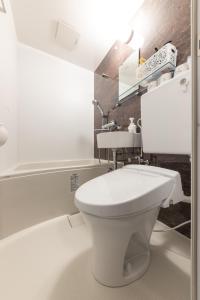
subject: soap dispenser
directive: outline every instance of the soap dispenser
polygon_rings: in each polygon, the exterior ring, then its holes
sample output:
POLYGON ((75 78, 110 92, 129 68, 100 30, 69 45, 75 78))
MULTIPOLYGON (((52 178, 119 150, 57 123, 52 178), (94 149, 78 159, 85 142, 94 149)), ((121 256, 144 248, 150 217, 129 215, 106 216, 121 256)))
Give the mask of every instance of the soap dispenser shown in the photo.
POLYGON ((136 133, 136 125, 134 123, 134 119, 133 117, 129 118, 130 122, 130 123, 128 127, 129 134, 130 133, 136 133))

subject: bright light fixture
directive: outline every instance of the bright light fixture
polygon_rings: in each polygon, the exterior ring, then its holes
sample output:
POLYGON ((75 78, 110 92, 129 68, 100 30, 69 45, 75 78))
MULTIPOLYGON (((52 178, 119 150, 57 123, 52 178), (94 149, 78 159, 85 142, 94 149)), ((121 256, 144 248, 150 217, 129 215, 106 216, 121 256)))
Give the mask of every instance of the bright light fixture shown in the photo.
POLYGON ((129 40, 131 36, 133 31, 131 27, 128 25, 123 25, 125 26, 121 26, 118 31, 117 35, 117 39, 125 43, 129 40))
POLYGON ((133 24, 129 25, 129 20, 133 19, 133 17, 144 1, 144 0, 123 0, 118 1, 114 0, 105 0, 97 1, 91 0, 91 10, 89 11, 94 11, 90 19, 94 17, 93 22, 91 23, 95 24, 93 28, 94 36, 99 38, 97 40, 105 40, 109 39, 114 41, 115 40, 120 40, 126 43, 129 38, 130 38, 132 30, 132 25, 133 24))
POLYGON ((134 49, 138 49, 142 47, 144 43, 144 38, 139 32, 135 31, 134 30, 133 37, 130 42, 129 45, 134 49))

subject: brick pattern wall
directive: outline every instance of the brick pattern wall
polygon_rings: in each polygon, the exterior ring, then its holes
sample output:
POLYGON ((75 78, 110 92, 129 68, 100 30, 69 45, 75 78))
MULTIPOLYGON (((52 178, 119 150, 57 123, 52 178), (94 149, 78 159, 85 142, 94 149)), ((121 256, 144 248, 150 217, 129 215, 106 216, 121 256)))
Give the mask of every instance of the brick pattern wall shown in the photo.
MULTIPOLYGON (((140 53, 144 58, 149 58, 154 52, 155 47, 159 48, 169 40, 178 48, 178 64, 185 62, 190 53, 190 0, 145 0, 136 17, 141 15, 149 25, 140 29, 145 41, 140 53)), ((120 124, 123 130, 127 130, 129 123, 129 117, 133 116, 137 119, 140 118, 140 97, 130 95, 125 103, 119 107, 114 108, 118 94, 118 70, 119 66, 130 54, 132 50, 129 46, 117 40, 106 56, 96 70, 94 76, 94 98, 98 100, 106 113, 108 113, 110 120, 114 119, 120 124), (107 74, 110 78, 101 77, 103 73, 107 74)), ((156 154, 152 155, 145 154, 145 158, 150 160, 152 165, 155 165, 179 171, 181 175, 183 184, 183 188, 186 195, 190 195, 190 185, 191 181, 190 174, 190 162, 188 157, 183 155, 159 155, 156 154)), ((181 203, 167 209, 161 209, 159 219, 170 226, 174 226, 190 218, 190 204, 181 203)), ((118 153, 118 160, 128 163, 128 162, 137 163, 134 159, 135 155, 141 151, 138 149, 130 150, 124 149, 118 153)), ((94 108, 94 120, 95 128, 101 128, 101 116, 96 108, 94 108)), ((179 231, 190 237, 190 227, 186 226, 179 231)), ((95 135, 95 155, 97 158, 98 154, 96 143, 96 133, 95 135)), ((106 151, 101 150, 101 158, 106 158, 106 151)))

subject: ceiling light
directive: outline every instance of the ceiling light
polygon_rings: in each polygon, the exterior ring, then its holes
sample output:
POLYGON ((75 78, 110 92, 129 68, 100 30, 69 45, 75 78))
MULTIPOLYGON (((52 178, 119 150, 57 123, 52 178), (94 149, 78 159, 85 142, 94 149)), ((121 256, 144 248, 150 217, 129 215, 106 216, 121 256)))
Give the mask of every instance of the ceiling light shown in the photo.
POLYGON ((129 43, 130 46, 134 49, 139 49, 143 46, 144 42, 144 38, 141 34, 136 31, 134 31, 133 34, 132 38, 129 43))

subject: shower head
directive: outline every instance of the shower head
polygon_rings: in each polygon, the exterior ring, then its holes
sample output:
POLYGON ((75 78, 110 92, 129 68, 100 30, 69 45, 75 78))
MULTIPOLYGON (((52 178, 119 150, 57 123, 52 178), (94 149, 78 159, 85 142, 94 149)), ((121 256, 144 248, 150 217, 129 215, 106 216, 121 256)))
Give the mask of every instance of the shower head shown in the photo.
POLYGON ((96 99, 92 99, 94 100, 92 101, 93 105, 96 105, 101 114, 102 117, 106 116, 104 113, 102 108, 99 103, 96 99))
POLYGON ((95 106, 95 103, 97 105, 100 103, 95 99, 93 99, 92 102, 95 106))
POLYGON ((100 113, 102 118, 102 127, 106 124, 108 123, 108 114, 104 114, 104 112, 98 101, 95 99, 92 100, 93 105, 97 105, 96 106, 100 113))

